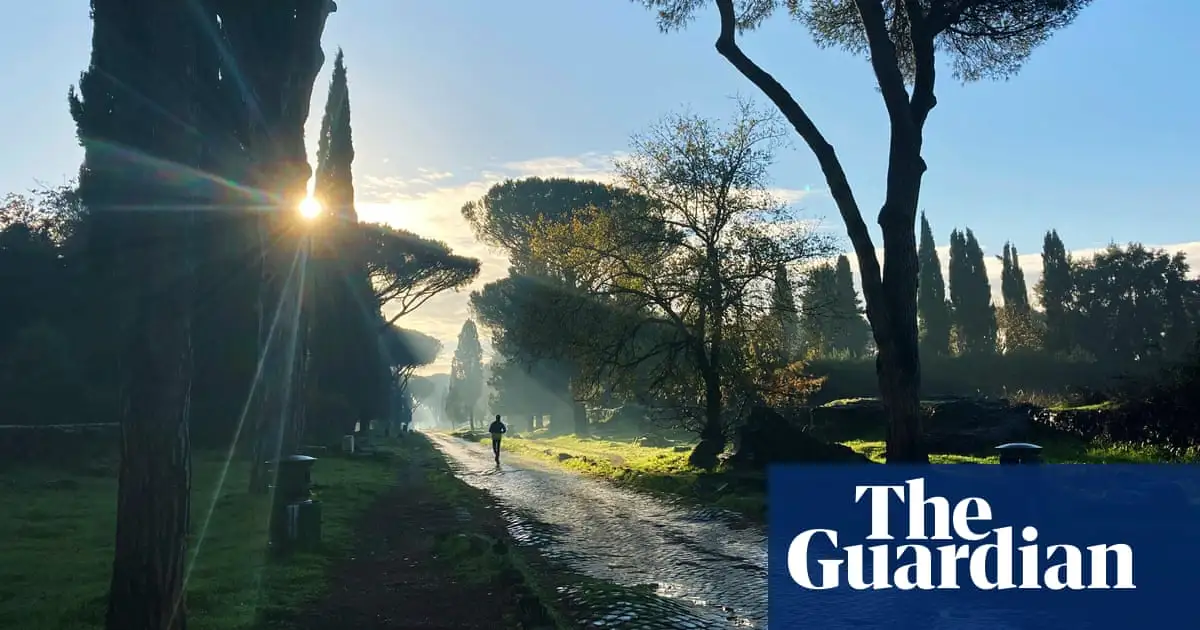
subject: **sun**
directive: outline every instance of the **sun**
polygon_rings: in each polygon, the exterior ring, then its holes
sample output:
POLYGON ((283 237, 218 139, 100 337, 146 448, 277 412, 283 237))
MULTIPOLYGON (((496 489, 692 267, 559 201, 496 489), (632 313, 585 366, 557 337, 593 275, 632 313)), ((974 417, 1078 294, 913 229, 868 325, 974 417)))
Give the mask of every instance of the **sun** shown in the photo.
POLYGON ((322 205, 316 198, 310 196, 303 199, 298 206, 298 210, 301 217, 306 220, 313 220, 320 216, 323 210, 322 205))

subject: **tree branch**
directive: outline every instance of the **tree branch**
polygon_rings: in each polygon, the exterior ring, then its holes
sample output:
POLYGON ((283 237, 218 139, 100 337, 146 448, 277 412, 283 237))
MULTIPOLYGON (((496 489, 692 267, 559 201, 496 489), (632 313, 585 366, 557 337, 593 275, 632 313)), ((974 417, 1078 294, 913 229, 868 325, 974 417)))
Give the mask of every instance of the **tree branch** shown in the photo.
POLYGON ((746 55, 736 43, 737 21, 733 0, 716 0, 721 20, 720 34, 716 43, 716 50, 772 101, 806 143, 818 161, 845 225, 859 264, 864 295, 879 295, 883 286, 879 263, 872 240, 836 152, 800 105, 781 84, 746 55))
MULTIPOLYGON (((860 14, 869 49, 869 58, 888 112, 893 134, 900 133, 902 139, 911 142, 917 135, 904 78, 896 51, 895 45, 891 38, 883 5, 881 0, 854 0, 860 14)), ((910 27, 916 26, 910 23, 910 27)))
POLYGON ((934 2, 931 7, 927 16, 923 14, 920 0, 904 0, 909 22, 910 40, 914 58, 913 79, 913 90, 910 103, 911 117, 919 138, 929 113, 937 103, 934 93, 935 79, 935 39, 942 28, 938 26, 945 21, 945 5, 941 2, 934 2))

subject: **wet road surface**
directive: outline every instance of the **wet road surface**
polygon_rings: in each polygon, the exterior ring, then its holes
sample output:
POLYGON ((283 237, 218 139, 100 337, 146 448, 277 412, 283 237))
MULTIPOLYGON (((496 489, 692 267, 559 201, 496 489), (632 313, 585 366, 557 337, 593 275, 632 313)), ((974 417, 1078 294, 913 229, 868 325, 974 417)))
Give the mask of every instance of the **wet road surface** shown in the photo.
MULTIPOLYGON (((501 469, 497 470, 489 447, 430 432, 431 441, 446 455, 457 475, 468 484, 489 491, 503 507, 515 540, 538 547, 544 556, 562 562, 577 573, 623 586, 657 584, 657 594, 683 604, 677 607, 646 610, 618 606, 589 624, 598 628, 684 628, 765 627, 767 602, 766 539, 762 529, 733 526, 734 520, 719 512, 684 506, 504 452, 501 469)), ((565 588, 560 591, 568 601, 577 596, 565 588)))

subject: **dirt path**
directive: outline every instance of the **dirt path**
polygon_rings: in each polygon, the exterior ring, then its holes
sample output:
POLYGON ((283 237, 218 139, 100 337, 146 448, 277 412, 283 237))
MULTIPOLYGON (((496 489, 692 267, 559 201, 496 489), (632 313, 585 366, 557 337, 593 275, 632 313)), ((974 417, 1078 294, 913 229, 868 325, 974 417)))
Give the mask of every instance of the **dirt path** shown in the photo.
POLYGON ((588 576, 626 586, 655 583, 659 594, 687 602, 697 618, 661 627, 765 627, 767 605, 765 536, 761 528, 735 529, 717 514, 677 505, 505 452, 502 467, 497 471, 489 448, 440 434, 428 434, 436 446, 446 455, 458 475, 467 483, 491 492, 504 508, 512 536, 539 547, 544 555, 564 561, 571 569, 588 576))
POLYGON ((501 576, 485 581, 472 581, 450 562, 438 556, 448 536, 463 534, 475 541, 506 539, 506 524, 485 504, 455 501, 431 479, 431 475, 449 475, 436 452, 426 445, 412 448, 398 464, 397 487, 371 508, 359 526, 360 539, 352 556, 332 567, 333 587, 320 604, 287 627, 309 630, 387 629, 453 629, 494 630, 518 627, 522 597, 517 580, 501 576))

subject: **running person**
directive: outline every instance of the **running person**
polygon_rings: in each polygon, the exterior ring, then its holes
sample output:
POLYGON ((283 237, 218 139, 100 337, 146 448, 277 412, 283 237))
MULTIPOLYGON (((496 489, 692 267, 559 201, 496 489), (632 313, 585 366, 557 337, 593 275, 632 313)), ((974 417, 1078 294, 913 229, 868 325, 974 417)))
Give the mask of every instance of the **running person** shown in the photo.
POLYGON ((507 431, 506 425, 502 423, 500 415, 496 415, 495 420, 489 427, 488 431, 491 435, 492 441, 492 446, 497 467, 500 465, 500 460, 501 442, 503 434, 507 431))

